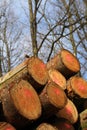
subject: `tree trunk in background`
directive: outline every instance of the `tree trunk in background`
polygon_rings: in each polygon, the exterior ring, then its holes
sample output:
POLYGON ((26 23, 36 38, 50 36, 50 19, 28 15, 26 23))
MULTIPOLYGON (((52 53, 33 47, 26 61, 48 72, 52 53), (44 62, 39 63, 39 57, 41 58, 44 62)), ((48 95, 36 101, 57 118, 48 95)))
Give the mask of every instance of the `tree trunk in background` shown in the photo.
POLYGON ((0 50, 0 78, 2 75, 2 65, 1 64, 2 60, 1 49, 0 50))
POLYGON ((33 10, 32 0, 28 0, 29 12, 30 20, 29 18, 30 24, 30 29, 31 37, 32 45, 33 55, 36 56, 38 55, 37 46, 36 33, 37 35, 37 25, 36 20, 37 6, 37 2, 35 1, 34 13, 33 10))

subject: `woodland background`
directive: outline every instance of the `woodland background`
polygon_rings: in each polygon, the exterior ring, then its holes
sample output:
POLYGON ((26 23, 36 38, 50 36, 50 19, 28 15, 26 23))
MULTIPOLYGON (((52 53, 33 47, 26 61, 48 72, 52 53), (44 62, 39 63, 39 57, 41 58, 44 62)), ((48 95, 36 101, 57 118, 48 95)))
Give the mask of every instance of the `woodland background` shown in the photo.
POLYGON ((64 48, 70 51, 79 59, 81 67, 81 76, 85 78, 87 81, 87 0, 20 0, 22 1, 14 0, 0 0, 0 76, 4 75, 6 73, 16 66, 24 60, 26 54, 30 56, 35 55, 33 56, 37 56, 40 58, 46 63, 52 57, 62 48, 64 48))

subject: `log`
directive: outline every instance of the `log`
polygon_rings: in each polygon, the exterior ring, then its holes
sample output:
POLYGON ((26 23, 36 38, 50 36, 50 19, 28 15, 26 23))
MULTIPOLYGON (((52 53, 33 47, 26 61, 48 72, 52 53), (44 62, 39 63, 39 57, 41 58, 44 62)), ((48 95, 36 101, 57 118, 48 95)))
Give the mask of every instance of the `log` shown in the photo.
POLYGON ((66 89, 66 80, 64 76, 58 71, 55 69, 50 69, 48 72, 49 76, 49 80, 50 80, 56 83, 57 84, 64 90, 66 89))
POLYGON ((57 128, 59 129, 57 130, 75 130, 74 126, 71 124, 69 120, 62 118, 57 119, 59 118, 54 119, 54 122, 51 124, 54 126, 57 128))
POLYGON ((85 100, 83 105, 84 109, 87 109, 87 99, 85 100))
POLYGON ((42 106, 43 110, 42 113, 43 117, 47 118, 50 117, 58 111, 58 109, 60 109, 64 107, 66 105, 67 101, 67 97, 65 93, 60 86, 59 86, 53 82, 48 82, 50 83, 46 84, 45 88, 44 88, 39 97, 40 97, 40 99, 42 106))
POLYGON ((68 78, 76 74, 80 71, 80 64, 78 60, 70 51, 63 49, 58 53, 60 54, 55 55, 53 58, 48 61, 47 66, 48 70, 51 68, 56 69, 62 73, 66 78, 68 78))
POLYGON ((4 88, 2 91, 1 96, 2 105, 3 113, 4 118, 5 117, 4 121, 5 120, 11 124, 15 126, 15 128, 21 128, 28 124, 29 123, 28 119, 25 118, 21 115, 19 113, 15 107, 11 98, 10 94, 9 93, 9 89, 8 88, 4 88))
POLYGON ((86 99, 87 97, 87 81, 85 81, 82 77, 78 77, 74 76, 72 77, 68 80, 67 85, 66 87, 68 92, 68 96, 72 98, 75 97, 78 97, 79 99, 82 98, 86 99), (78 96, 76 96, 76 95, 77 95, 78 96))
POLYGON ((50 130, 52 129, 53 130, 75 130, 74 126, 66 119, 62 118, 57 119, 59 118, 54 118, 56 119, 52 118, 54 119, 50 122, 41 123, 36 129, 37 130, 47 130, 45 129, 50 130))
POLYGON ((4 122, 0 122, 0 129, 3 130, 16 130, 10 123, 4 122))
POLYGON ((83 130, 87 130, 87 109, 86 109, 80 113, 80 117, 81 129, 83 130))
POLYGON ((57 128, 48 123, 42 123, 35 129, 38 130, 59 130, 57 128))
POLYGON ((10 94, 14 104, 19 113, 24 117, 30 120, 36 120, 41 114, 41 105, 39 97, 37 93, 33 87, 28 82, 24 80, 21 80, 19 83, 15 84, 15 86, 11 88, 10 89, 10 94))
POLYGON ((34 80, 41 85, 45 85, 47 83, 48 79, 48 73, 46 65, 42 60, 37 57, 32 57, 29 59, 28 66, 28 71, 31 76, 33 79, 31 80, 35 79, 34 80))
POLYGON ((58 111, 59 112, 55 115, 59 118, 64 118, 68 120, 73 124, 77 122, 78 118, 78 112, 76 107, 72 101, 68 99, 68 101, 64 108, 58 111))
POLYGON ((0 77, 0 91, 5 87, 9 86, 10 85, 12 84, 10 83, 14 84, 14 83, 19 81, 19 80, 24 78, 24 80, 27 76, 28 70, 27 68, 28 62, 29 59, 24 60, 21 64, 20 64, 16 67, 14 68, 6 74, 4 76, 0 77))

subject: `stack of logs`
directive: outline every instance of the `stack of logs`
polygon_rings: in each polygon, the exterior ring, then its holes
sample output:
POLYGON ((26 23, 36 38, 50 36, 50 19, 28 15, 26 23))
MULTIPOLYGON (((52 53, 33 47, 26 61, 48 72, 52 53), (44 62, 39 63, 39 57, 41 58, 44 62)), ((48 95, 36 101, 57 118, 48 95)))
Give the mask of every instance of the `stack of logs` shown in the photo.
POLYGON ((85 113, 86 117, 82 117, 81 114, 84 110, 86 111, 87 107, 87 82, 80 76, 79 75, 80 68, 80 64, 78 60, 72 53, 65 49, 61 49, 63 50, 60 50, 58 54, 57 54, 45 64, 42 60, 36 57, 31 57, 26 59, 20 64, 12 70, 2 77, 0 79, 0 130, 33 130, 79 130, 81 126, 82 130, 87 130, 87 126, 82 124, 82 120, 86 120, 87 122, 87 113, 85 113))

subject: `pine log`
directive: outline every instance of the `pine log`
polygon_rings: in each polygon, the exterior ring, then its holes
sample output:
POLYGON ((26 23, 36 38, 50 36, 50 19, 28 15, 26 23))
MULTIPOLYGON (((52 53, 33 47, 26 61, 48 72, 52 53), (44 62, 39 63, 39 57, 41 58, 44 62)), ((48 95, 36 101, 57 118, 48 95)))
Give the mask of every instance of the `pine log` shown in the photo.
POLYGON ((36 57, 32 57, 29 59, 28 66, 28 71, 29 73, 36 82, 42 85, 45 85, 47 83, 48 79, 48 74, 46 64, 40 59, 36 57))
POLYGON ((64 118, 68 120, 73 124, 77 122, 78 118, 78 112, 76 107, 72 101, 68 99, 68 101, 64 108, 58 111, 59 112, 55 115, 59 118, 64 118))
POLYGON ((48 61, 47 66, 48 69, 52 68, 56 69, 62 73, 66 78, 68 78, 74 75, 78 72, 80 71, 80 64, 77 58, 69 51, 67 50, 63 49, 58 53, 60 54, 55 55, 53 58, 48 61))
POLYGON ((87 130, 87 109, 86 109, 80 113, 80 117, 81 129, 83 130, 87 130))
POLYGON ((0 77, 0 92, 3 88, 15 83, 16 82, 17 82, 21 79, 25 79, 27 77, 28 69, 27 70, 28 60, 30 59, 27 59, 25 60, 20 64, 16 67, 14 68, 6 74, 4 76, 0 77))
POLYGON ((74 126, 66 119, 62 118, 56 119, 58 118, 54 119, 52 120, 54 121, 47 123, 42 123, 35 129, 38 130, 75 130, 74 126))
POLYGON ((71 124, 69 120, 62 118, 57 119, 59 118, 55 118, 53 122, 52 121, 52 125, 56 127, 57 128, 59 129, 57 130, 75 130, 74 126, 71 124))
POLYGON ((21 80, 20 82, 15 85, 15 86, 10 89, 10 94, 14 104, 16 108, 19 112, 21 115, 30 120, 36 120, 41 114, 41 105, 40 100, 37 93, 33 87, 28 82, 24 80, 21 80))
POLYGON ((67 83, 67 87, 66 87, 68 92, 68 96, 73 98, 74 97, 76 96, 77 97, 86 99, 87 97, 87 81, 85 81, 82 77, 78 77, 74 76, 70 78, 67 83))
POLYGON ((57 128, 48 123, 42 123, 35 129, 38 130, 59 130, 57 128))
POLYGON ((56 83, 52 82, 49 82, 45 87, 41 93, 40 96, 40 98, 42 106, 43 109, 42 114, 45 118, 48 117, 49 117, 56 113, 57 111, 65 106, 67 102, 67 97, 65 93, 60 86, 59 87, 56 83))
POLYGON ((66 89, 66 80, 64 76, 58 71, 54 69, 50 69, 48 72, 49 76, 49 80, 51 80, 57 84, 64 90, 66 89))
POLYGON ((0 122, 0 130, 16 130, 12 125, 6 122, 0 122))
POLYGON ((2 91, 1 96, 2 105, 3 111, 4 116, 6 121, 12 124, 17 128, 21 128, 28 124, 29 123, 28 119, 25 118, 21 115, 19 113, 15 107, 11 98, 10 94, 9 93, 9 89, 8 88, 4 88, 2 91))

